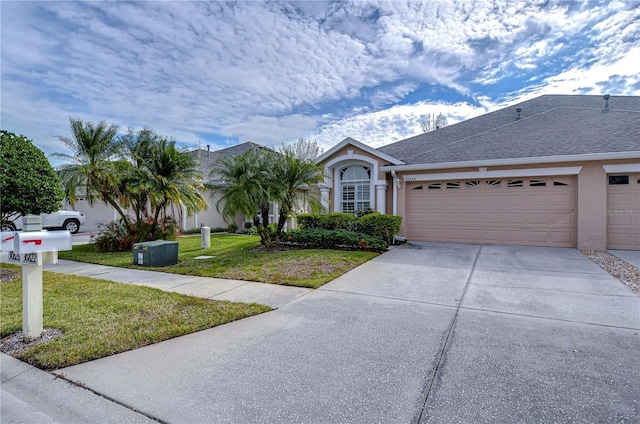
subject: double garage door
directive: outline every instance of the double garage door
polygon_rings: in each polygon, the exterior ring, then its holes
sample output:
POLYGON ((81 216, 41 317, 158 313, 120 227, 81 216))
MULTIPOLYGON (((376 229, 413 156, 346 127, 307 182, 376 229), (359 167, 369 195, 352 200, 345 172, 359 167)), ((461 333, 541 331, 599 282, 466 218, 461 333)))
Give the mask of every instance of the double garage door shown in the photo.
POLYGON ((409 240, 430 241, 568 247, 576 247, 576 215, 577 183, 575 177, 559 176, 551 177, 492 179, 409 183, 407 187, 407 232, 409 240))

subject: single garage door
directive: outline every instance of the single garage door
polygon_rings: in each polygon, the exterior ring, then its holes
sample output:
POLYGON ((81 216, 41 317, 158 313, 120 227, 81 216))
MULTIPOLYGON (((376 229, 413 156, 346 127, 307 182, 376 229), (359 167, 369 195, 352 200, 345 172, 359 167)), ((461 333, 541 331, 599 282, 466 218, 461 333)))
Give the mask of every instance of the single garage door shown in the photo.
POLYGON ((409 240, 543 246, 574 247, 576 243, 576 212, 577 182, 575 177, 555 177, 495 179, 408 183, 407 199, 407 229, 409 240))
POLYGON ((640 250, 640 174, 608 175, 607 198, 607 248, 611 249, 640 250))

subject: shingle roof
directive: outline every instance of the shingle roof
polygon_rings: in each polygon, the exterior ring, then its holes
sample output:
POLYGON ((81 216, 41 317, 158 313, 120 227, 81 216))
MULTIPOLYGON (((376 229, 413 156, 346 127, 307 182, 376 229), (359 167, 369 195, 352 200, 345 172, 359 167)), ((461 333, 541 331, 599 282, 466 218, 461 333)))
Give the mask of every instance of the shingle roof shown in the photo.
POLYGON ((545 95, 488 114, 378 148, 382 152, 410 164, 429 164, 504 159, 620 152, 637 152, 640 158, 640 96, 610 96, 608 111, 604 111, 604 99, 600 96, 568 95, 545 95), (522 108, 521 119, 516 119, 518 106, 522 108))
POLYGON ((242 154, 253 148, 267 149, 267 148, 252 142, 246 142, 241 144, 214 151, 210 151, 201 149, 197 149, 190 152, 191 155, 195 157, 199 167, 199 170, 205 181, 210 180, 210 172, 214 163, 222 156, 237 156, 242 154))

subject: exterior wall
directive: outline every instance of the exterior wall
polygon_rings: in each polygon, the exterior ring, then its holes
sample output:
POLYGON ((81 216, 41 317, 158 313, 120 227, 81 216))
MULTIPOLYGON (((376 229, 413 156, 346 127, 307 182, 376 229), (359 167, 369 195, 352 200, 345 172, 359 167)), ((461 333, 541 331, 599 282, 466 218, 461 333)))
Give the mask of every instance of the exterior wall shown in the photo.
POLYGON ((578 249, 587 250, 605 250, 607 237, 606 224, 607 182, 606 174, 601 163, 589 163, 584 165, 578 177, 578 249))
POLYGON ((78 199, 73 208, 66 200, 64 204, 65 209, 70 210, 74 210, 83 213, 85 216, 85 224, 80 228, 83 230, 94 230, 98 228, 98 224, 105 224, 121 218, 110 205, 107 205, 97 199, 91 207, 85 199, 78 199))
MULTIPOLYGON (((186 222, 185 229, 198 228, 203 226, 207 226, 211 228, 226 228, 229 224, 225 222, 222 216, 217 210, 216 205, 220 197, 209 190, 205 190, 204 193, 209 206, 206 210, 200 211, 192 215, 187 217, 186 222)), ((242 215, 238 215, 234 221, 240 230, 243 228, 244 217, 242 215)))

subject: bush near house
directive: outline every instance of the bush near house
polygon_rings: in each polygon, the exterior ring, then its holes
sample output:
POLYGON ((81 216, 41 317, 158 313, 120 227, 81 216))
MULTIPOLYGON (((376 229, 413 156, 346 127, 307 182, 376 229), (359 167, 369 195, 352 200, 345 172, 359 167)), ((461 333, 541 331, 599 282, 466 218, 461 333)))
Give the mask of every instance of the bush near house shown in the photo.
POLYGON ((402 218, 398 216, 386 215, 378 213, 370 213, 358 216, 348 213, 331 213, 329 214, 306 214, 298 215, 298 224, 301 229, 300 231, 287 233, 286 240, 298 244, 327 248, 364 248, 378 251, 385 250, 393 241, 394 235, 398 233, 402 218))
POLYGON ((283 243, 299 245, 306 247, 323 248, 339 248, 356 250, 375 251, 383 251, 387 249, 388 243, 382 238, 360 233, 349 231, 342 229, 333 230, 323 229, 306 229, 304 230, 288 232, 283 238, 283 243))
POLYGON ((357 220, 354 214, 335 212, 337 213, 323 214, 301 214, 297 216, 297 222, 301 229, 318 229, 337 230, 339 229, 351 231, 353 227, 357 220))
POLYGON ((389 244, 392 244, 394 236, 399 232, 402 219, 400 216, 388 215, 377 213, 364 215, 357 220, 357 230, 363 233, 383 239, 389 244))
POLYGON ((176 240, 179 227, 176 221, 170 217, 166 217, 159 222, 149 218, 145 221, 139 222, 137 225, 132 223, 126 224, 123 219, 105 224, 99 224, 100 234, 94 239, 96 251, 103 252, 111 252, 130 251, 134 243, 143 242, 161 239, 166 240, 176 240))
POLYGON ((363 214, 357 218, 354 214, 346 213, 314 214, 304 214, 298 216, 298 224, 302 230, 311 229, 317 229, 336 230, 340 229, 364 234, 381 238, 389 244, 393 244, 393 238, 399 231, 403 217, 376 213, 363 214))

